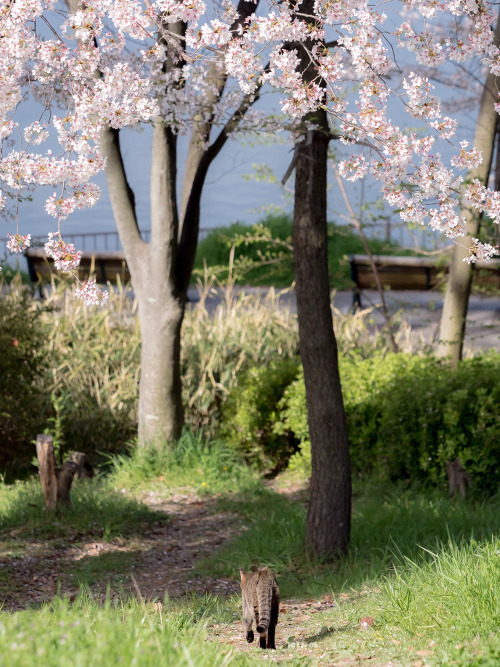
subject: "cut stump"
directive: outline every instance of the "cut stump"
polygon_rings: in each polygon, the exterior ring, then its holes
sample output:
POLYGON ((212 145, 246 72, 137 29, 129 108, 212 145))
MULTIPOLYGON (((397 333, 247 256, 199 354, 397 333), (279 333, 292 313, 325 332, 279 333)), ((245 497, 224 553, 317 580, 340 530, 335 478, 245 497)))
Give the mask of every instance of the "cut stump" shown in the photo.
POLYGON ((52 436, 42 434, 37 436, 37 457, 39 465, 39 472, 41 484, 44 495, 46 509, 49 511, 54 511, 60 506, 67 507, 71 507, 70 491, 74 477, 82 477, 89 476, 85 464, 85 454, 76 451, 72 456, 72 460, 66 462, 59 468, 56 467, 52 436))
POLYGON ((36 445, 40 479, 45 501, 45 506, 48 511, 54 511, 57 506, 57 498, 58 492, 56 470, 52 436, 41 434, 37 436, 36 445))

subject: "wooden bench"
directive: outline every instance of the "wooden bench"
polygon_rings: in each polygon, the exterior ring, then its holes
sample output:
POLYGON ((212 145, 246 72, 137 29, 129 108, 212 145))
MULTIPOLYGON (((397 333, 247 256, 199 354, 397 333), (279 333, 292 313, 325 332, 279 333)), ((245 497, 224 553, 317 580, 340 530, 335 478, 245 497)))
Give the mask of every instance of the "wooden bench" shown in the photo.
MULTIPOLYGON (((80 280, 84 280, 91 276, 95 278, 97 282, 103 284, 108 282, 115 283, 119 280, 123 283, 130 281, 130 274, 125 259, 123 251, 94 251, 84 251, 80 264, 76 271, 80 280)), ((44 282, 50 281, 51 277, 57 273, 52 260, 47 257, 43 248, 29 247, 24 252, 28 265, 28 271, 33 285, 40 285, 44 282)))
MULTIPOLYGON (((381 284, 384 289, 399 290, 434 290, 444 283, 448 272, 448 261, 442 258, 399 256, 384 256, 374 255, 373 259, 375 263, 381 284)), ((368 255, 349 255, 351 278, 354 284, 353 291, 353 307, 361 307, 361 290, 366 289, 372 290, 377 289, 375 278, 368 255)), ((500 259, 494 259, 487 262, 476 262, 474 269, 474 285, 500 287, 500 259)))

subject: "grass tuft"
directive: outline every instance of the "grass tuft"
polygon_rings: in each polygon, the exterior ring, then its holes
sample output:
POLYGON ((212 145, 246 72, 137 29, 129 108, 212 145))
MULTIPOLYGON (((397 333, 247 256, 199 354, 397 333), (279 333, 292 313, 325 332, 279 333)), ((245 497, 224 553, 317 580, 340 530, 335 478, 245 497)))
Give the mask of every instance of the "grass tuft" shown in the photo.
POLYGON ((174 448, 163 442, 151 445, 147 448, 134 447, 129 456, 119 455, 110 459, 111 471, 110 478, 115 485, 137 488, 156 480, 163 487, 189 487, 201 493, 218 493, 236 488, 253 488, 258 485, 257 478, 232 449, 222 440, 208 440, 201 432, 195 433, 185 430, 174 448))

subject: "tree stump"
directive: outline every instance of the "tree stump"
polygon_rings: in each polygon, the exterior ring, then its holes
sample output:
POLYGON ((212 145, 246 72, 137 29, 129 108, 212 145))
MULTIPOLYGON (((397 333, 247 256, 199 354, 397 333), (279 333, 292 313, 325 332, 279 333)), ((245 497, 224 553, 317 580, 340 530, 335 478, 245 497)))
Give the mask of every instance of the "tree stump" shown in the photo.
POLYGON ((52 436, 46 435, 38 435, 36 444, 41 484, 45 499, 45 506, 48 511, 52 511, 56 510, 58 506, 71 507, 70 492, 74 476, 89 477, 85 464, 85 456, 83 453, 75 452, 72 460, 65 462, 60 468, 56 468, 52 436))
POLYGON ((465 500, 466 491, 466 487, 471 488, 471 478, 470 476, 463 467, 458 456, 454 461, 446 463, 446 468, 449 484, 449 491, 451 496, 455 496, 459 493, 465 500))
POLYGON ((48 511, 54 511, 57 506, 57 500, 58 490, 55 461, 52 436, 41 434, 37 436, 36 446, 39 468, 39 472, 41 484, 45 499, 45 506, 48 511))
POLYGON ((76 465, 75 479, 91 479, 94 475, 94 471, 92 465, 85 460, 85 454, 81 452, 72 452, 69 459, 70 462, 76 465))
POLYGON ((77 469, 75 464, 71 462, 65 462, 61 468, 56 469, 57 483, 57 504, 65 506, 67 508, 71 508, 70 490, 77 469))

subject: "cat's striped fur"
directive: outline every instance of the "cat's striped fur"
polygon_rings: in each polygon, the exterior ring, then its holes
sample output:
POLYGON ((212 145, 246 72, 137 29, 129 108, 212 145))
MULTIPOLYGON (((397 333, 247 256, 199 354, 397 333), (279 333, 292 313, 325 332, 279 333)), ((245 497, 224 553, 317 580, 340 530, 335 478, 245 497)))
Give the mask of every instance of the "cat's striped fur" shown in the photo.
POLYGON ((262 568, 253 567, 251 573, 240 569, 241 581, 243 618, 243 625, 246 635, 246 639, 250 644, 254 639, 254 633, 252 629, 253 620, 255 617, 256 629, 260 636, 259 641, 260 648, 266 648, 275 649, 275 631, 278 621, 280 596, 275 574, 266 567, 262 568))

